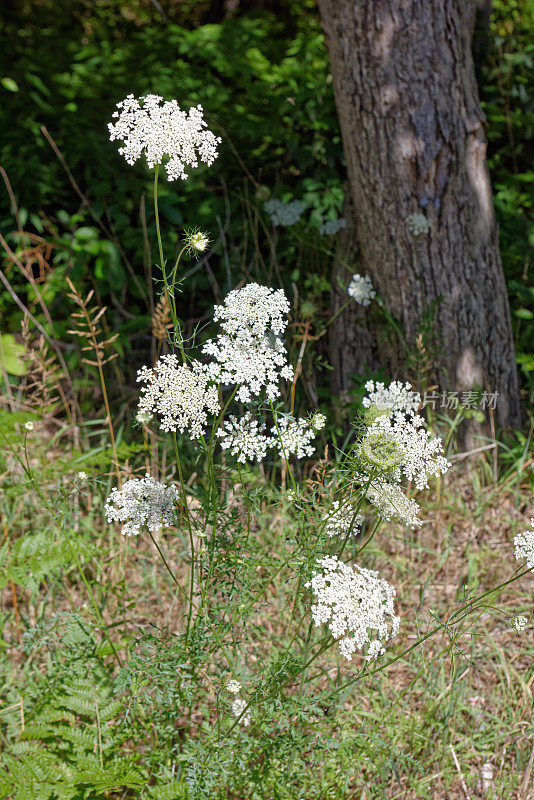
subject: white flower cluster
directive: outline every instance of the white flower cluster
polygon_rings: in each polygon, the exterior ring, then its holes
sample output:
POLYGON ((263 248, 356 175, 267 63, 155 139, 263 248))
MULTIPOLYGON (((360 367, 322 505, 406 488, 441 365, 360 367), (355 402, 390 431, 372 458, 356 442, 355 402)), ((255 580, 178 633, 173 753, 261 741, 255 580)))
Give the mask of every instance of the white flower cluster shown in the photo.
POLYGON ((138 411, 136 414, 136 420, 140 425, 147 426, 151 422, 153 418, 153 414, 151 412, 143 411, 138 411))
POLYGON ((156 532, 164 525, 173 525, 176 521, 174 505, 178 499, 178 493, 175 486, 167 486, 157 481, 147 473, 144 479, 129 479, 121 489, 114 488, 109 496, 105 505, 105 513, 108 522, 119 522, 124 523, 121 533, 128 536, 139 534, 141 527, 146 526, 150 532, 156 532))
POLYGON ((399 381, 394 381, 386 387, 383 382, 375 382, 371 380, 365 384, 365 388, 368 394, 362 401, 363 406, 367 409, 374 407, 379 410, 390 411, 397 411, 412 415, 416 414, 421 402, 421 397, 419 393, 413 391, 410 383, 403 383, 399 381))
POLYGON ((209 238, 202 230, 191 230, 186 233, 185 238, 185 244, 190 254, 204 252, 207 248, 209 244, 209 238))
POLYGON ((217 431, 217 436, 221 438, 221 446, 223 450, 230 450, 231 454, 237 456, 237 461, 243 463, 247 461, 256 459, 261 460, 266 456, 267 450, 271 443, 270 439, 261 432, 265 429, 263 424, 253 417, 250 412, 246 412, 240 419, 232 415, 223 423, 223 427, 217 431))
POLYGON ((320 412, 315 412, 310 419, 310 424, 314 431, 317 432, 321 431, 325 427, 327 420, 326 415, 320 412))
POLYGON ((176 100, 165 101, 161 96, 150 94, 138 100, 131 94, 116 105, 119 110, 114 112, 113 116, 118 121, 108 124, 111 141, 122 141, 123 145, 119 150, 129 164, 134 164, 144 153, 149 168, 162 163, 164 158, 168 158, 166 169, 169 181, 188 178, 184 167, 196 168, 200 161, 210 166, 218 155, 218 145, 222 140, 207 129, 207 124, 204 120, 202 106, 190 108, 188 113, 181 110, 176 100))
POLYGON ((515 536, 514 541, 515 548, 514 552, 516 560, 526 559, 527 567, 534 572, 534 518, 532 518, 530 523, 533 530, 525 531, 515 536))
POLYGON ((312 455, 316 448, 312 444, 315 434, 308 421, 304 419, 296 419, 290 416, 278 417, 277 424, 271 430, 272 435, 277 440, 274 444, 278 449, 281 458, 286 458, 294 454, 299 458, 312 455))
POLYGON ((349 502, 342 505, 336 499, 332 504, 331 508, 325 519, 326 522, 324 530, 325 534, 331 537, 337 536, 344 537, 351 531, 353 536, 359 532, 363 519, 359 514, 357 517, 353 506, 349 502))
POLYGON ((270 199, 264 205, 264 209, 270 217, 271 221, 274 226, 279 226, 288 227, 298 223, 307 206, 306 202, 299 200, 295 200, 285 203, 278 199, 270 199))
POLYGON ((239 722, 245 727, 249 726, 252 720, 252 716, 249 710, 245 710, 247 706, 247 702, 240 698, 236 698, 232 704, 232 711, 234 715, 239 718, 239 722))
POLYGON ((340 651, 348 660, 352 660, 352 653, 356 650, 362 650, 366 647, 365 657, 369 661, 376 658, 385 651, 384 644, 398 633, 400 620, 394 613, 394 605, 395 589, 384 580, 378 577, 378 573, 358 566, 352 567, 339 561, 336 556, 325 556, 318 562, 322 572, 314 572, 311 580, 305 585, 311 587, 317 601, 312 607, 312 616, 316 626, 327 623, 334 638, 341 639, 339 645, 340 651))
POLYGON ((225 299, 223 305, 214 306, 214 320, 219 321, 224 332, 230 335, 239 335, 244 331, 258 337, 265 336, 269 330, 275 335, 283 334, 287 326, 287 316, 290 310, 290 306, 283 290, 276 290, 252 282, 242 288, 231 291, 225 299))
POLYGON ((223 332, 214 340, 210 340, 203 346, 203 353, 216 359, 206 367, 210 376, 224 384, 238 385, 236 398, 245 403, 261 393, 264 386, 268 399, 273 400, 279 395, 279 379, 292 380, 294 369, 288 364, 286 348, 280 337, 287 325, 286 316, 289 310, 289 304, 282 289, 275 291, 267 287, 252 283, 240 289, 230 292, 222 306, 216 306, 214 318, 220 321, 223 332))
POLYGON ((164 431, 183 432, 187 428, 192 438, 197 439, 202 436, 204 427, 207 423, 207 413, 215 414, 219 411, 218 391, 216 386, 211 385, 209 376, 203 366, 197 362, 192 362, 191 366, 181 364, 175 354, 169 354, 161 357, 153 369, 144 366, 139 370, 137 380, 145 385, 141 389, 141 394, 138 411, 144 415, 154 413, 161 418, 160 426, 164 431))
POLYGON ((319 228, 319 232, 321 235, 330 236, 336 235, 342 229, 346 228, 347 223, 344 218, 339 218, 337 219, 330 219, 325 221, 321 224, 319 228))
POLYGON ((358 303, 364 306, 368 306, 377 294, 370 279, 368 276, 362 276, 358 274, 354 274, 348 289, 348 294, 358 303))
POLYGON ((430 221, 423 213, 414 213, 404 218, 408 228, 414 236, 418 237, 418 236, 426 234, 430 231, 432 226, 430 221))
POLYGON ((235 695, 239 694, 242 688, 240 682, 234 679, 231 679, 228 683, 226 687, 228 692, 235 695))
POLYGON ((420 507, 415 500, 408 498, 403 492, 399 485, 378 479, 372 482, 368 487, 366 492, 367 497, 377 510, 380 517, 388 521, 395 521, 403 523, 413 528, 419 527, 422 523, 419 517, 420 507))
POLYGON ((391 415, 381 415, 368 427, 360 445, 360 454, 362 458, 362 466, 369 471, 370 467, 364 461, 375 451, 375 458, 371 465, 378 470, 391 472, 394 482, 399 482, 402 474, 409 480, 414 481, 417 488, 422 489, 428 486, 428 476, 443 474, 448 470, 450 464, 442 454, 442 442, 440 437, 432 438, 431 433, 424 426, 424 419, 417 414, 408 418, 400 412, 395 412, 391 415))
POLYGON ((517 633, 522 633, 527 629, 528 625, 528 618, 524 615, 517 615, 509 621, 509 629, 517 633))

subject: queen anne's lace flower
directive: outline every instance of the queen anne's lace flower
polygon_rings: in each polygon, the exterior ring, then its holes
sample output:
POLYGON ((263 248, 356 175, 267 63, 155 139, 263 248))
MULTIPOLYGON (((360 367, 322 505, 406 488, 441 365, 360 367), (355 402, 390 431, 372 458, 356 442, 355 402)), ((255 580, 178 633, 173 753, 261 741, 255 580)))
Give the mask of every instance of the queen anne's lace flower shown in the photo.
POLYGON ((287 316, 290 310, 290 305, 283 290, 277 290, 254 283, 250 283, 239 289, 231 291, 226 297, 223 304, 214 307, 214 320, 219 322, 224 332, 230 335, 253 335, 257 337, 263 337, 269 332, 277 336, 282 335, 287 327, 287 316))
POLYGON ((252 720, 252 716, 249 709, 245 711, 247 706, 247 702, 240 698, 236 698, 232 704, 232 711, 234 715, 239 718, 239 721, 243 726, 248 727, 252 720))
POLYGON ((325 518, 326 523, 324 529, 325 534, 331 537, 335 536, 344 537, 351 531, 352 535, 356 535, 359 531, 363 518, 356 514, 354 507, 349 502, 342 505, 336 499, 332 504, 331 508, 325 518))
POLYGON ((416 414, 421 402, 421 397, 419 393, 413 391, 410 383, 403 383, 395 380, 386 387, 383 382, 375 382, 371 380, 365 384, 365 388, 368 394, 363 398, 362 403, 365 408, 369 409, 373 407, 381 411, 397 411, 412 415, 416 414))
POLYGON ((308 421, 304 419, 296 419, 290 416, 278 417, 277 424, 270 430, 274 438, 273 446, 277 447, 281 458, 286 458, 294 454, 299 458, 312 455, 315 450, 315 446, 311 444, 315 436, 315 434, 308 421))
POLYGON ((382 518, 388 521, 397 521, 405 524, 411 527, 417 527, 422 524, 418 515, 421 510, 417 502, 405 495, 399 485, 378 479, 372 482, 368 487, 366 491, 367 497, 375 507, 382 518))
POLYGON ((294 369, 288 364, 286 348, 279 337, 288 325, 285 317, 289 310, 289 304, 282 290, 275 291, 257 284, 249 284, 241 289, 230 292, 223 305, 215 307, 214 318, 220 322, 223 332, 216 339, 206 342, 202 353, 212 356, 216 361, 207 365, 206 369, 212 378, 224 384, 238 385, 237 399, 245 403, 250 401, 253 396, 258 396, 265 387, 268 400, 274 400, 279 394, 279 379, 292 380, 294 369))
POLYGON ((528 626, 528 618, 524 615, 517 615, 509 621, 509 629, 517 633, 524 632, 528 626))
POLYGON ((210 166, 218 155, 217 147, 222 140, 207 129, 207 124, 204 120, 202 106, 190 108, 187 113, 181 110, 176 100, 165 101, 161 96, 150 94, 141 99, 137 99, 131 94, 116 105, 119 110, 112 115, 118 121, 108 124, 111 141, 118 140, 124 142, 119 151, 129 164, 134 164, 144 152, 149 168, 162 163, 164 158, 168 158, 166 165, 168 180, 187 179, 186 166, 196 168, 200 161, 210 166))
POLYGON ((237 695, 241 691, 242 687, 239 681, 235 680, 236 679, 231 679, 228 683, 226 687, 228 691, 232 694, 237 695))
POLYGON ((348 293, 355 301, 364 306, 368 306, 373 298, 376 296, 376 292, 369 277, 355 274, 348 288, 348 293))
POLYGON ((174 505, 178 499, 178 493, 174 485, 167 486, 157 481, 147 473, 145 478, 128 480, 121 489, 113 488, 105 506, 105 512, 108 522, 114 521, 123 523, 122 534, 129 536, 139 534, 141 527, 146 526, 150 532, 156 532, 164 525, 173 525, 176 521, 174 505))
POLYGON ((310 424, 314 431, 317 432, 321 431, 325 426, 327 419, 326 415, 320 412, 315 412, 310 419, 310 424))
POLYGON ((306 202, 299 200, 295 200, 285 203, 277 199, 270 199, 264 205, 265 211, 269 214, 271 221, 274 226, 282 226, 287 227, 298 223, 307 206, 306 202))
POLYGON ((145 384, 141 389, 141 397, 139 403, 139 411, 143 413, 154 413, 161 418, 160 426, 164 431, 183 432, 187 428, 192 438, 200 438, 207 421, 207 413, 216 414, 219 409, 218 392, 217 387, 210 384, 210 378, 200 363, 194 361, 190 366, 181 364, 175 354, 169 354, 161 357, 153 369, 145 367, 139 370, 137 380, 145 384))
POLYGON ((196 253, 204 252, 207 248, 209 244, 209 239, 207 235, 200 230, 191 230, 186 233, 185 238, 185 245, 189 253, 194 255, 196 253))
POLYGON ((313 620, 316 626, 327 623, 333 637, 340 640, 340 651, 348 660, 352 660, 352 653, 356 650, 363 650, 367 644, 366 660, 373 660, 385 651, 384 644, 398 633, 400 620, 394 613, 393 601, 395 596, 395 589, 384 580, 378 577, 378 573, 358 566, 352 567, 339 561, 336 556, 326 556, 319 560, 320 572, 314 572, 311 580, 305 585, 312 588, 317 601, 311 608, 313 620))
POLYGON ((428 486, 428 476, 443 474, 447 471, 450 465, 442 453, 442 440, 438 437, 432 438, 430 431, 425 429, 423 418, 417 415, 407 417, 398 411, 392 414, 379 416, 368 428, 361 442, 359 451, 362 467, 368 472, 388 472, 393 483, 399 483, 402 473, 409 481, 413 480, 418 490, 428 486))
POLYGON ((247 411, 241 418, 230 416, 224 423, 222 428, 217 431, 217 436, 221 438, 221 446, 223 450, 230 449, 231 454, 237 456, 237 461, 243 463, 249 460, 261 460, 266 457, 267 450, 271 443, 270 439, 262 433, 264 426, 247 411))
POLYGON ((250 402, 253 396, 259 396, 264 386, 268 400, 273 400, 280 395, 279 384, 280 379, 291 380, 293 376, 293 369, 287 362, 287 355, 285 347, 279 338, 271 340, 265 338, 260 341, 252 339, 246 344, 243 337, 237 338, 221 334, 216 340, 208 341, 203 348, 203 353, 211 356, 216 360, 207 365, 206 369, 211 378, 223 384, 238 385, 236 399, 244 404, 250 402))
POLYGON ((515 536, 514 541, 515 549, 514 553, 517 560, 526 559, 527 567, 534 572, 534 518, 532 518, 530 523, 533 530, 525 531, 515 536))

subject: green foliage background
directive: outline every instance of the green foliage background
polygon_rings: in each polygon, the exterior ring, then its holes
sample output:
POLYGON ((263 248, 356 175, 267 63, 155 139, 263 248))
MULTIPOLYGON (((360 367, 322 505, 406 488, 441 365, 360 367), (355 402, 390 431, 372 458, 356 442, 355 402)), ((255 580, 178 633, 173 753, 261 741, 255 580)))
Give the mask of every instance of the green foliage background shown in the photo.
MULTIPOLYGON (((114 330, 120 331, 120 348, 145 348, 149 326, 143 265, 146 259, 139 207, 146 196, 148 239, 154 241, 150 206, 151 176, 143 164, 128 169, 107 136, 106 126, 116 102, 130 92, 138 96, 150 91, 177 99, 185 106, 202 103, 211 126, 224 138, 220 157, 208 175, 201 169, 185 183, 163 184, 162 211, 171 246, 183 225, 202 225, 216 241, 220 226, 226 225, 225 244, 209 262, 219 286, 237 282, 250 269, 242 250, 247 215, 255 214, 268 196, 306 199, 315 225, 340 212, 345 168, 327 58, 316 4, 311 0, 244 2, 231 17, 223 3, 209 2, 163 3, 164 17, 149 0, 73 0, 30 0, 3 3, 0 60, 2 134, 0 161, 13 187, 24 229, 53 237, 55 266, 63 267, 45 283, 44 299, 52 305, 53 319, 65 317, 61 286, 65 268, 77 286, 95 287, 103 301, 112 308, 114 330), (45 124, 90 205, 81 202, 40 128, 45 124), (117 236, 112 242, 98 229, 99 220, 117 236), (132 281, 132 269, 141 281, 132 281)), ((532 216, 534 175, 528 156, 533 134, 532 59, 533 4, 528 0, 496 0, 488 27, 481 21, 475 40, 475 56, 482 100, 488 120, 489 154, 504 264, 511 297, 519 362, 527 385, 534 373, 532 256, 534 245, 532 216)), ((325 294, 325 268, 310 263, 303 271, 296 247, 282 236, 278 246, 284 282, 313 283, 325 294)), ((204 269, 196 272, 193 316, 200 319, 213 302, 213 282, 204 269)), ((7 191, 0 192, 0 229, 14 248, 17 244, 14 219, 7 191)), ((3 332, 18 331, 21 316, 4 290, 0 294, 3 332)), ((14 287, 26 294, 26 281, 12 273, 14 287)), ((269 247, 260 224, 257 245, 269 247)))

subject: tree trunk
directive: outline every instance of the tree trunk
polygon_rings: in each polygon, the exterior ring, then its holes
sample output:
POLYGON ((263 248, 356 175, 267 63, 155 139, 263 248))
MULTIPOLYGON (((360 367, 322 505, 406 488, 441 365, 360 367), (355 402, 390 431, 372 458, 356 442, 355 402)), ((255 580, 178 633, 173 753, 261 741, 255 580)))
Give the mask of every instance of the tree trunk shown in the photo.
POLYGON ((331 312, 334 318, 329 328, 329 352, 332 369, 332 391, 343 400, 348 400, 350 391, 353 386, 352 376, 369 374, 370 378, 380 367, 378 348, 379 331, 371 325, 368 309, 353 302, 348 303, 347 286, 357 260, 358 246, 354 221, 354 209, 348 184, 345 188, 345 198, 343 217, 347 222, 346 227, 337 235, 336 254, 333 265, 331 287, 331 312))
MULTIPOLYGON (((390 314, 402 324, 408 346, 413 347, 426 321, 427 335, 433 332, 438 346, 432 356, 436 369, 433 377, 441 391, 465 391, 480 387, 497 395, 496 418, 501 425, 519 426, 521 415, 518 382, 506 286, 502 268, 486 157, 485 120, 479 103, 471 47, 476 5, 468 0, 318 0, 331 61, 334 90, 341 128, 354 210, 355 235, 359 251, 360 272, 369 275, 390 314), (412 233, 415 213, 419 222, 430 226, 428 232, 412 233)), ((405 375, 406 354, 397 341, 380 345, 380 359, 393 378, 405 375)), ((353 306, 354 315, 363 313, 353 306)))

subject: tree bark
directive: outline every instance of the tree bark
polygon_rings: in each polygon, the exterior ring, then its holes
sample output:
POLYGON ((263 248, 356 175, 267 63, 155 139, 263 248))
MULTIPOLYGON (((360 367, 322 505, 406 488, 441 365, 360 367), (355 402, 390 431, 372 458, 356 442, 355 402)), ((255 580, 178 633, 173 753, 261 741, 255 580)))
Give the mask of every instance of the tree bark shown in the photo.
POLYGON ((343 400, 348 400, 353 383, 352 376, 369 374, 370 378, 380 367, 378 348, 379 331, 371 325, 368 309, 349 300, 347 293, 347 286, 357 260, 358 248, 354 218, 354 208, 348 184, 345 188, 345 197, 343 216, 347 223, 337 236, 336 251, 332 272, 331 291, 331 312, 334 318, 329 328, 329 353, 332 370, 332 391, 343 400))
MULTIPOLYGON (((478 387, 498 394, 496 416, 502 426, 519 426, 521 419, 518 381, 506 285, 503 273, 486 158, 485 119, 480 106, 471 50, 476 5, 468 0, 318 0, 331 62, 334 89, 348 170, 361 272, 370 276, 389 313, 401 322, 409 347, 415 343, 426 317, 432 316, 432 329, 439 346, 433 356, 436 368, 433 377, 441 391, 466 391, 478 387), (424 215, 430 226, 428 233, 413 234, 406 220, 413 214, 424 215)), ((380 345, 380 359, 393 377, 404 377, 406 355, 397 343, 380 345)), ((363 312, 353 307, 355 317, 363 312)))

